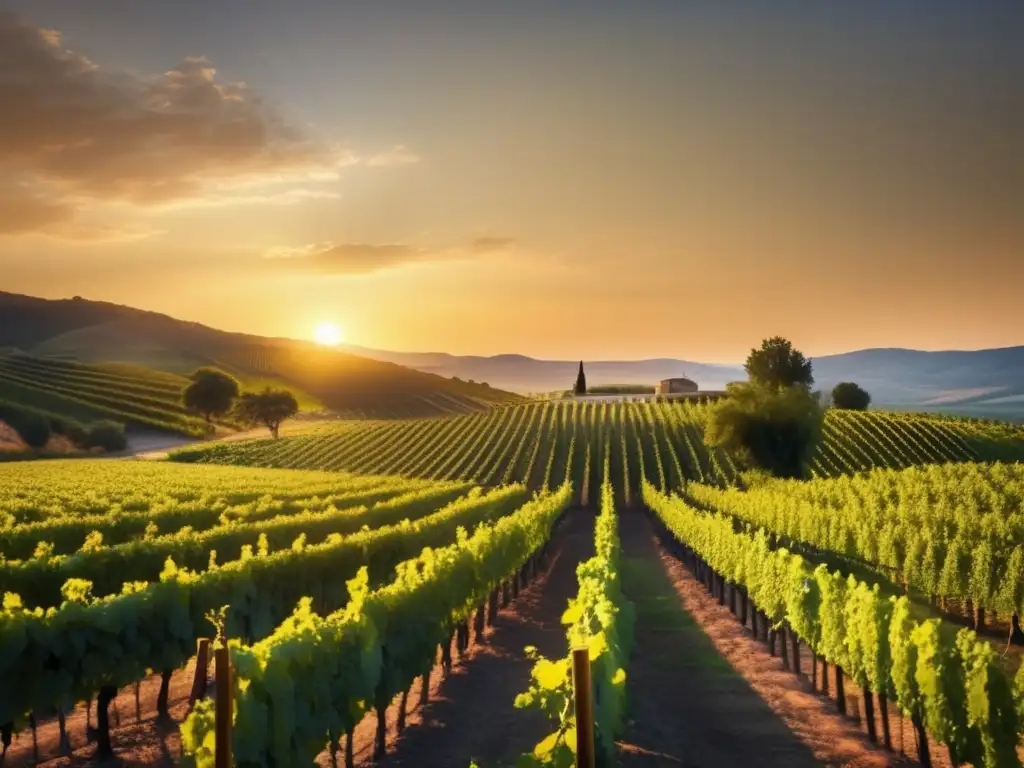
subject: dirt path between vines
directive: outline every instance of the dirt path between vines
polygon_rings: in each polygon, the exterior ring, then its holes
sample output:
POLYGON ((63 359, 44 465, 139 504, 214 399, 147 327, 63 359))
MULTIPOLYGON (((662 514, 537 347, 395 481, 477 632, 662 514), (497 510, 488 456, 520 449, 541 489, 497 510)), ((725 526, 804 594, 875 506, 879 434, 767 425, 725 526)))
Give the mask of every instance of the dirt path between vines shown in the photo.
MULTIPOLYGON (((567 653, 564 628, 559 621, 569 598, 577 593, 576 566, 593 555, 594 512, 576 508, 569 513, 553 538, 553 552, 548 570, 533 581, 512 604, 501 611, 494 627, 488 630, 483 645, 473 645, 444 681, 436 670, 430 701, 424 709, 411 710, 404 733, 394 734, 395 712, 389 712, 389 754, 379 766, 415 766, 419 768, 467 768, 472 758, 486 768, 514 765, 520 754, 528 752, 549 732, 550 722, 538 711, 514 709, 515 697, 528 688, 532 663, 524 654, 524 647, 532 645, 548 658, 559 658, 567 653)), ((358 765, 370 765, 375 718, 371 715, 357 729, 354 744, 358 765)), ((413 689, 409 702, 418 702, 419 690, 413 689)), ((329 758, 323 754, 317 763, 330 766, 329 758)))
POLYGON ((719 606, 677 560, 661 549, 646 514, 631 510, 621 513, 623 589, 637 607, 636 643, 627 680, 631 721, 620 744, 620 766, 784 766, 796 768, 815 766, 881 767, 907 764, 898 757, 872 745, 854 726, 836 714, 823 699, 809 690, 758 642, 748 636, 726 607, 719 606))

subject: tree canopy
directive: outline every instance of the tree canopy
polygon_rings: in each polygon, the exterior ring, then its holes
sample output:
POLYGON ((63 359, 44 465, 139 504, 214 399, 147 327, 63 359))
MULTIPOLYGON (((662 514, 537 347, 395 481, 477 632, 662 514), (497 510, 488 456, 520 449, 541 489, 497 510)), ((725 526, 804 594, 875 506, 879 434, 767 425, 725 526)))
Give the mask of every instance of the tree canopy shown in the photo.
POLYGON ((754 383, 729 384, 728 396, 719 402, 711 412, 705 432, 705 442, 711 447, 722 447, 738 454, 753 467, 766 470, 779 477, 794 478, 804 477, 822 432, 824 414, 817 397, 802 386, 778 388, 754 383))
POLYGON ((209 425, 215 416, 222 416, 230 410, 233 402, 239 395, 239 382, 226 373, 216 368, 205 367, 197 370, 190 376, 191 382, 183 389, 182 397, 185 406, 199 413, 209 425))
POLYGON ((577 396, 586 395, 587 391, 586 379, 582 361, 580 361, 577 378, 573 390, 573 394, 577 396))
POLYGON ((867 410, 871 400, 870 394, 856 383, 852 382, 843 382, 836 385, 832 391, 832 403, 835 408, 846 410, 867 410))
POLYGON ((267 427, 274 438, 278 438, 281 423, 296 414, 299 409, 298 403, 292 393, 286 390, 275 390, 268 388, 261 392, 243 394, 238 400, 235 407, 235 414, 242 421, 251 424, 259 423, 267 427))
POLYGON ((745 369, 752 383, 766 387, 779 388, 800 386, 808 390, 814 381, 811 361, 806 359, 802 353, 794 349, 790 341, 782 337, 774 337, 763 341, 760 349, 752 349, 745 364, 745 369))

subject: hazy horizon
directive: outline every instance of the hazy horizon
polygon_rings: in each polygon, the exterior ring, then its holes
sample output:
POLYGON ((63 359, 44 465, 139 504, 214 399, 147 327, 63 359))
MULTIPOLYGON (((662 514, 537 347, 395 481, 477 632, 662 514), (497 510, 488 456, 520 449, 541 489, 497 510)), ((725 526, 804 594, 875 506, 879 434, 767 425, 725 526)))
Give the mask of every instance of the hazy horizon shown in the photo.
POLYGON ((866 348, 983 349, 1024 345, 1019 289, 1024 277, 1024 77, 1024 5, 998 2, 808 6, 787 2, 741 9, 649 0, 633 3, 366 3, 314 0, 295 6, 263 0, 157 3, 0 0, 0 100, 8 117, 0 127, 0 289, 51 298, 76 295, 149 309, 231 331, 309 339, 319 323, 338 325, 346 343, 375 349, 477 355, 522 354, 541 359, 637 360, 664 357, 734 365, 766 336, 785 335, 812 358, 866 348))

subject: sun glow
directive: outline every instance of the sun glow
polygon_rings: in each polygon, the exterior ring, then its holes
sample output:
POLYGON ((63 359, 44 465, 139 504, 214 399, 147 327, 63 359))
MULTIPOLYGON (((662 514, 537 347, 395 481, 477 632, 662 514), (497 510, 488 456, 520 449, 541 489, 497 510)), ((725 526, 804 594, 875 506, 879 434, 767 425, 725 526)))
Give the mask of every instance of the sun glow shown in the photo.
POLYGON ((343 335, 339 327, 332 323, 324 323, 318 325, 314 332, 314 338, 317 343, 326 346, 337 346, 343 339, 343 335))

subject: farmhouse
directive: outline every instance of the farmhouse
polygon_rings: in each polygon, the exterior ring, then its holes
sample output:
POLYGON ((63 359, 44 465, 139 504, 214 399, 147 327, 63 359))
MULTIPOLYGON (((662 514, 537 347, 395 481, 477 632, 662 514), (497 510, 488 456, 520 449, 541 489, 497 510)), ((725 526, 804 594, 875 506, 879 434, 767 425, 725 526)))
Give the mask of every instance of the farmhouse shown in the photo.
POLYGON ((656 395, 687 394, 698 393, 698 385, 693 381, 684 377, 679 377, 662 380, 657 384, 655 391, 656 395))

